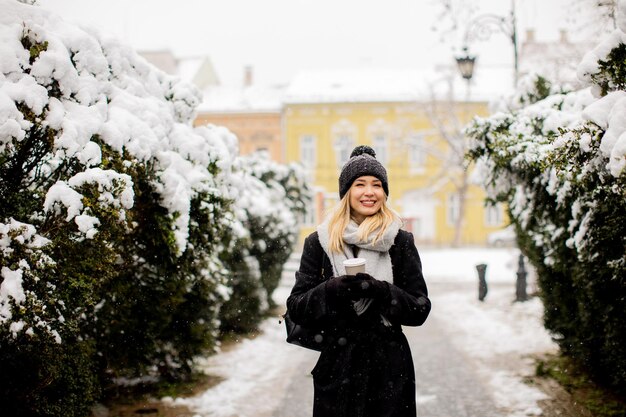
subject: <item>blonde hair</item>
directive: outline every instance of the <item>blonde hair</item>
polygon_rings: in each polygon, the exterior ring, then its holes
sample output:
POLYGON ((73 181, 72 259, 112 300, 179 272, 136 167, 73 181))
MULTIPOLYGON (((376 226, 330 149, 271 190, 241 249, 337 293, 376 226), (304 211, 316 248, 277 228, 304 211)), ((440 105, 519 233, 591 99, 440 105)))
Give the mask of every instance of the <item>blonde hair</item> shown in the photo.
MULTIPOLYGON (((344 232, 351 219, 350 197, 351 189, 349 190, 330 213, 328 225, 329 229, 329 248, 331 252, 341 253, 344 248, 344 242, 343 238, 344 232)), ((373 215, 369 216, 359 225, 358 229, 357 236, 360 241, 366 241, 368 236, 378 230, 373 240, 373 244, 380 240, 390 225, 396 220, 400 221, 400 216, 383 200, 379 211, 373 215)))

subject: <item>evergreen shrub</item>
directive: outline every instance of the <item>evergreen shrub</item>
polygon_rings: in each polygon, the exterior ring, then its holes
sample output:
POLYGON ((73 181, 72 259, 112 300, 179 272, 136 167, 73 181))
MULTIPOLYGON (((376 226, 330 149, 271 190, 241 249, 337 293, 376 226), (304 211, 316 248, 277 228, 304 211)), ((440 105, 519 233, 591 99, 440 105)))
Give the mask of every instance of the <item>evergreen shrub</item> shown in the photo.
POLYGON ((270 160, 267 152, 259 152, 242 158, 245 162, 246 172, 261 181, 269 191, 268 195, 267 208, 263 211, 258 211, 258 204, 247 211, 248 215, 246 226, 249 231, 253 243, 250 254, 258 259, 261 275, 261 282, 266 294, 270 307, 274 306, 272 295, 279 283, 282 276, 283 267, 293 251, 299 233, 298 226, 300 220, 309 208, 312 199, 310 190, 307 184, 305 175, 301 167, 295 164, 285 165, 280 165, 270 160))
MULTIPOLYGON (((626 171, 619 168, 625 150, 610 146, 609 123, 602 123, 602 118, 619 109, 592 95, 590 87, 576 92, 557 91, 555 87, 545 90, 546 79, 532 75, 528 91, 518 95, 517 101, 509 103, 509 108, 484 119, 476 118, 466 129, 472 141, 468 157, 476 163, 491 202, 507 203, 510 218, 517 232, 519 247, 536 268, 541 295, 545 308, 545 324, 564 353, 574 358, 601 382, 626 395, 626 262, 626 171), (535 97, 525 102, 518 97, 535 97)), ((623 72, 611 71, 594 78, 606 79, 623 72)), ((620 86, 625 80, 616 80, 609 85, 620 86)), ((617 65, 626 66, 623 60, 617 65)))
POLYGON ((214 352, 222 330, 246 332, 258 326, 280 276, 281 261, 289 256, 308 193, 298 167, 285 167, 260 157, 237 157, 237 139, 231 132, 217 126, 193 127, 192 122, 201 95, 194 87, 156 69, 129 48, 69 24, 38 7, 7 0, 1 0, 0 89, 0 408, 10 416, 86 416, 93 402, 116 386, 155 381, 178 381, 190 378, 196 357, 214 352))

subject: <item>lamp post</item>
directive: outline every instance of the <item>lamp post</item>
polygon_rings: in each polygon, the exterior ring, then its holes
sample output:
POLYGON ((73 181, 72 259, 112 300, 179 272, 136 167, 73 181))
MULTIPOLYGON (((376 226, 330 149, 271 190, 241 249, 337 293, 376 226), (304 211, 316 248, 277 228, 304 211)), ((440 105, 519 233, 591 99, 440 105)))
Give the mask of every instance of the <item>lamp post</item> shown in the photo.
POLYGON ((476 59, 476 56, 469 55, 467 45, 463 49, 463 54, 459 56, 455 57, 457 64, 459 70, 462 76, 469 84, 473 76, 474 67, 476 59))
POLYGON ((470 85, 473 75, 476 56, 470 55, 468 52, 466 45, 463 49, 463 54, 455 57, 459 71, 462 77, 467 81, 466 98, 466 108, 469 101, 470 97, 470 85))
MULTIPOLYGON (((516 21, 515 6, 515 0, 511 0, 511 12, 509 17, 505 17, 492 14, 486 14, 480 15, 471 20, 468 25, 464 37, 464 52, 474 40, 485 41, 490 38, 494 32, 500 32, 506 35, 510 39, 513 48, 514 68, 514 82, 516 87, 519 75, 518 60, 518 51, 516 21)), ((462 57, 457 57, 456 59, 463 78, 470 80, 472 76, 475 57, 470 57, 467 53, 464 62, 462 57), (471 58, 471 72, 464 73, 464 70, 469 71, 470 63, 466 60, 471 58), (469 73, 469 79, 465 76, 469 73)))

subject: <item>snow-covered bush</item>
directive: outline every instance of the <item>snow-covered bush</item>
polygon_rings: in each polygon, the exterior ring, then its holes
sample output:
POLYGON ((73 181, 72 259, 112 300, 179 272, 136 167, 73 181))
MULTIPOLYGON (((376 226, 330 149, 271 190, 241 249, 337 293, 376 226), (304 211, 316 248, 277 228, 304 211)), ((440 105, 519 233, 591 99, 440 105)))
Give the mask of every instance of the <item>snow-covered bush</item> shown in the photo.
POLYGON ((63 266, 54 261, 54 254, 59 247, 54 248, 54 242, 39 235, 33 225, 22 223, 11 218, 0 224, 0 263, 1 273, 0 296, 0 372, 3 376, 0 380, 0 397, 3 413, 10 415, 54 415, 56 410, 68 410, 67 416, 84 416, 89 404, 97 393, 97 373, 93 365, 94 343, 78 337, 76 330, 81 324, 81 311, 85 311, 82 305, 88 305, 93 292, 75 290, 81 284, 79 277, 72 277, 62 273, 63 266), (74 382, 67 384, 68 379, 74 382))
POLYGON ((229 290, 229 296, 222 306, 219 313, 220 329, 224 335, 231 333, 245 334, 255 331, 268 307, 267 296, 262 286, 260 269, 257 259, 250 255, 251 241, 249 237, 231 239, 230 249, 223 252, 222 260, 228 270, 227 279, 227 286, 229 290))
POLYGON ((225 296, 225 270, 219 258, 219 242, 233 222, 227 181, 236 149, 236 139, 224 129, 213 127, 193 128, 191 122, 200 95, 194 88, 157 70, 130 49, 69 24, 39 8, 10 0, 0 0, 0 161, 0 375, 0 401, 11 415, 82 415, 98 392, 98 375, 102 384, 113 378, 152 375, 178 377, 188 374, 194 356, 213 347, 219 331, 218 312, 225 296))
POLYGON ((186 377, 191 373, 194 358, 215 348, 221 328, 245 332, 256 326, 267 306, 296 235, 298 214, 304 210, 308 192, 298 167, 277 165, 262 157, 237 157, 237 138, 225 128, 213 126, 193 127, 192 122, 200 98, 197 89, 154 68, 130 49, 86 29, 80 29, 39 8, 12 0, 0 0, 0 167, 0 390, 1 409, 11 415, 82 416, 106 385, 120 381, 186 377))
POLYGON ((227 256, 223 259, 232 271, 228 278, 228 287, 232 289, 231 297, 224 305, 220 314, 223 331, 248 332, 256 329, 262 313, 266 313, 273 305, 272 294, 281 279, 283 266, 292 252, 299 232, 298 222, 312 198, 302 170, 298 164, 284 165, 271 161, 267 152, 257 152, 236 159, 233 165, 232 188, 237 193, 234 197, 234 208, 239 225, 233 232, 233 248, 227 251, 227 256))
POLYGON ((270 160, 268 152, 261 151, 240 158, 239 165, 240 175, 247 179, 248 187, 245 193, 237 199, 237 206, 245 211, 247 219, 244 223, 250 234, 252 241, 251 255, 258 259, 260 267, 262 285, 266 292, 268 303, 272 306, 272 294, 278 285, 282 274, 283 266, 292 252, 299 232, 298 223, 310 204, 312 197, 306 181, 306 175, 299 164, 281 165, 270 160))
POLYGON ((626 26, 615 32, 609 39, 587 55, 579 67, 579 76, 589 87, 579 91, 553 94, 538 77, 531 85, 537 86, 533 94, 522 94, 534 99, 509 112, 501 112, 484 119, 476 119, 466 131, 473 140, 469 153, 483 174, 483 181, 491 200, 508 203, 510 217, 517 230, 520 247, 536 267, 545 309, 545 326, 552 331, 563 352, 577 358, 602 380, 623 391, 626 386, 626 328, 623 324, 626 320, 626 169, 626 62, 623 58, 626 26))
POLYGON ((192 127, 199 96, 197 89, 154 68, 130 49, 87 29, 80 29, 35 6, 12 0, 0 0, 0 247, 0 405, 10 415, 82 416, 104 387, 131 378, 182 378, 190 374, 195 356, 214 350, 222 329, 248 331, 256 327, 266 309, 298 230, 297 219, 307 201, 307 188, 297 167, 275 164, 263 157, 237 157, 237 138, 225 128, 214 126, 192 127))

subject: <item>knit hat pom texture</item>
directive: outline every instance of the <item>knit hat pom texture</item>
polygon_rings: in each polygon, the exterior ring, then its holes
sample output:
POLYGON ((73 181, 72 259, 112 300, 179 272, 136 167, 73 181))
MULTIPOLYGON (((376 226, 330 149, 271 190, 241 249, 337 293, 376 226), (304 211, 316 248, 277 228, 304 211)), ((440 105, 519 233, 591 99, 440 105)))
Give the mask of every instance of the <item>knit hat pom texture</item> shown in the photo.
POLYGON ((339 179, 339 193, 340 199, 344 197, 354 181, 361 176, 366 176, 370 175, 375 177, 381 181, 384 192, 388 196, 389 194, 387 173, 383 165, 377 160, 375 150, 366 145, 359 145, 352 150, 350 158, 343 166, 339 179))
POLYGON ((356 147, 355 147, 352 152, 350 156, 350 158, 364 154, 367 154, 375 158, 376 154, 374 149, 366 145, 360 145, 356 147))

